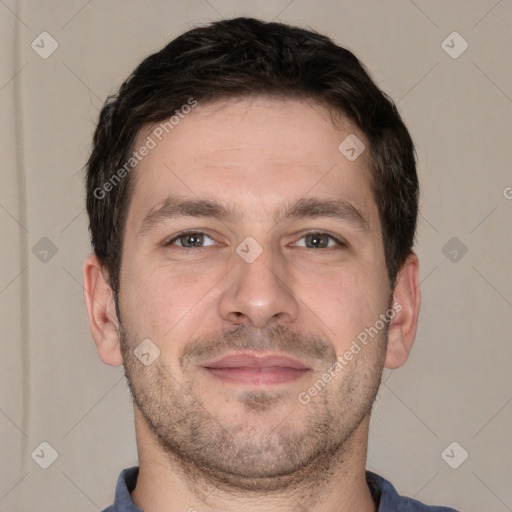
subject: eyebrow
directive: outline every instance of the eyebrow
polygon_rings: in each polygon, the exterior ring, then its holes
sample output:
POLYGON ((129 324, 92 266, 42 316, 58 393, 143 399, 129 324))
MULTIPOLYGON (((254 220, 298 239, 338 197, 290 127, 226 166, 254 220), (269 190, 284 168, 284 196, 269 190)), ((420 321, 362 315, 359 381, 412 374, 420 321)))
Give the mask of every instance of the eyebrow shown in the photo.
POLYGON ((283 208, 284 213, 279 220, 327 217, 345 221, 357 228, 363 231, 371 231, 369 222, 360 210, 349 202, 342 199, 322 199, 314 198, 302 198, 287 207, 283 208))
MULTIPOLYGON (((145 216, 138 231, 136 236, 142 236, 166 220, 181 217, 204 217, 227 221, 233 220, 236 216, 236 209, 218 201, 206 199, 182 199, 174 196, 170 196, 151 209, 149 213, 145 216)), ((281 208, 275 217, 275 222, 279 223, 285 220, 326 217, 344 221, 363 231, 371 231, 368 220, 353 204, 341 199, 322 199, 314 198, 302 198, 281 208)))
POLYGON ((182 217, 207 217, 222 220, 229 220, 235 216, 234 210, 223 204, 213 200, 201 199, 182 199, 173 196, 169 196, 156 206, 150 210, 143 220, 137 236, 143 235, 167 219, 182 217))

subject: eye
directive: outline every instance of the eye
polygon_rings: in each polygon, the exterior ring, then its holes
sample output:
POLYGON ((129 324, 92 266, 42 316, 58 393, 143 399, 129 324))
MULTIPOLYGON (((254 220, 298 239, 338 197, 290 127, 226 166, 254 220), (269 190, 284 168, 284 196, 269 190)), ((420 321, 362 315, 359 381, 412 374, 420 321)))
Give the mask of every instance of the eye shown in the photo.
POLYGON ((215 242, 212 238, 205 234, 200 232, 190 232, 186 233, 182 233, 168 241, 165 245, 168 246, 174 245, 179 247, 188 248, 200 248, 215 245, 215 242))
POLYGON ((319 233, 309 233, 304 236, 297 242, 292 245, 296 246, 309 248, 314 249, 321 249, 328 248, 336 246, 344 246, 345 244, 341 241, 334 237, 326 233, 317 232, 319 233))

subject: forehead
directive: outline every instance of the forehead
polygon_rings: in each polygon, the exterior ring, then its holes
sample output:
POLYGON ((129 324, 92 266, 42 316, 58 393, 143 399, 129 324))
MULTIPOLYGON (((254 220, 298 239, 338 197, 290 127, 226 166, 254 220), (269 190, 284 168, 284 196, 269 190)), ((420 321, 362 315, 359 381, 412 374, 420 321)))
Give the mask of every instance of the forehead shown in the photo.
POLYGON ((225 100, 200 104, 174 120, 174 124, 162 123, 147 127, 139 133, 134 149, 152 146, 133 171, 134 186, 128 221, 135 221, 171 194, 191 198, 204 198, 215 199, 232 205, 240 214, 264 218, 266 210, 276 210, 280 204, 312 195, 329 199, 344 199, 366 213, 370 223, 377 222, 376 209, 370 187, 370 158, 366 150, 355 160, 347 158, 345 139, 355 137, 362 143, 367 145, 365 137, 351 122, 340 117, 334 125, 331 113, 326 107, 308 100, 257 97, 225 100))

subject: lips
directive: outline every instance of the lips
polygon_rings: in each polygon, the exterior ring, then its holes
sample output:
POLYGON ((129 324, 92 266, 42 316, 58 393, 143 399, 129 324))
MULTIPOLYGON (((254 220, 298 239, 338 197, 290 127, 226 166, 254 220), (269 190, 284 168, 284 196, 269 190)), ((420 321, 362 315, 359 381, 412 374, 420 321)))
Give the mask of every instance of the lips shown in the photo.
POLYGON ((227 382, 234 382, 239 384, 256 385, 274 385, 292 381, 298 379, 311 370, 309 366, 296 359, 290 357, 277 354, 268 354, 264 355, 252 353, 232 353, 215 360, 202 365, 209 374, 214 377, 227 382))

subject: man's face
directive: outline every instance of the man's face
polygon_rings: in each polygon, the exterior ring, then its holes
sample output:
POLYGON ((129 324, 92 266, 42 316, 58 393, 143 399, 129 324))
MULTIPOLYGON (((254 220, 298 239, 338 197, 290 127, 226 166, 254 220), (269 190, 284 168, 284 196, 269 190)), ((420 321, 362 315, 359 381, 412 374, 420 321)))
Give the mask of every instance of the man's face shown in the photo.
MULTIPOLYGON (((363 135, 346 121, 343 129, 334 127, 327 109, 301 101, 256 98, 199 105, 167 135, 149 153, 136 168, 134 192, 126 220, 119 296, 123 360, 135 401, 151 431, 166 453, 228 481, 272 477, 292 473, 342 446, 368 415, 379 384, 386 348, 386 329, 380 329, 348 362, 345 356, 361 332, 374 326, 391 302, 377 208, 370 189, 369 156, 366 151, 352 162, 337 147, 350 134, 363 135), (145 366, 133 353, 144 339, 155 345, 161 352, 151 364, 145 366), (346 362, 334 368, 337 356, 346 362)), ((140 145, 152 134, 150 130, 139 136, 140 145)))

